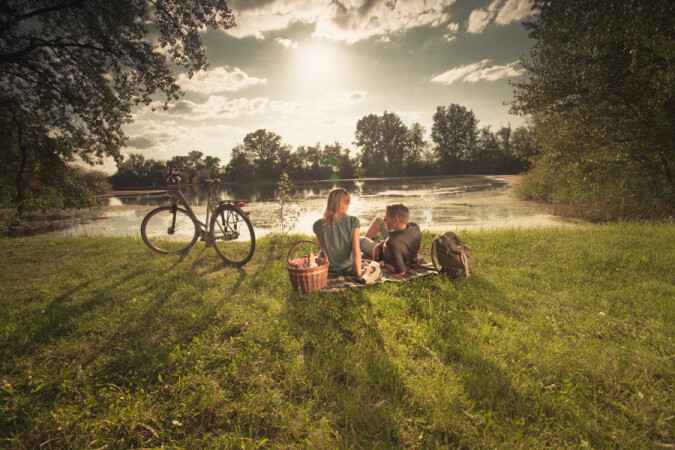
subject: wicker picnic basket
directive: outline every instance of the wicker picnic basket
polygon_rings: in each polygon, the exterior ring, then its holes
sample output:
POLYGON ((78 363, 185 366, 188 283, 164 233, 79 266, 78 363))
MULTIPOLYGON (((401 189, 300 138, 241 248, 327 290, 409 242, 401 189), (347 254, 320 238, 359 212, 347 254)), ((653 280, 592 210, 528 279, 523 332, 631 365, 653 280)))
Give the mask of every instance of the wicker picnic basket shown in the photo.
POLYGON ((303 293, 309 292, 318 291, 325 287, 327 283, 329 263, 328 257, 326 251, 316 242, 305 240, 301 240, 292 245, 287 256, 287 268, 293 288, 298 289, 303 293), (296 246, 302 243, 308 243, 316 245, 321 249, 323 258, 316 258, 317 267, 295 267, 291 265, 291 253, 296 246))

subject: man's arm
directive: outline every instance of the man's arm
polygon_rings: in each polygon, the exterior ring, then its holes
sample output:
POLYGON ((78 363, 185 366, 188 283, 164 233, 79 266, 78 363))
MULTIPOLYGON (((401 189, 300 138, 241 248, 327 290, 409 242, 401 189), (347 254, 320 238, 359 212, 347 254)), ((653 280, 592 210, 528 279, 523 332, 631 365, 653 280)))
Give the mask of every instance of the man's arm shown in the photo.
POLYGON ((390 272, 397 274, 401 274, 406 273, 407 269, 402 255, 398 249, 393 248, 392 249, 390 245, 383 253, 384 267, 390 272))

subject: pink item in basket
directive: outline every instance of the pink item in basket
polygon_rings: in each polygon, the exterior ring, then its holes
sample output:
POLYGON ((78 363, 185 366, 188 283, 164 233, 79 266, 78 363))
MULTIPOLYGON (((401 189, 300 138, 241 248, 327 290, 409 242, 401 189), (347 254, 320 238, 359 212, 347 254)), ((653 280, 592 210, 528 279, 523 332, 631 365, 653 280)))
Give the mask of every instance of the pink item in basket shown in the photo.
POLYGON ((308 266, 308 261, 307 257, 301 257, 303 258, 298 258, 288 262, 289 266, 297 268, 304 268, 308 266))

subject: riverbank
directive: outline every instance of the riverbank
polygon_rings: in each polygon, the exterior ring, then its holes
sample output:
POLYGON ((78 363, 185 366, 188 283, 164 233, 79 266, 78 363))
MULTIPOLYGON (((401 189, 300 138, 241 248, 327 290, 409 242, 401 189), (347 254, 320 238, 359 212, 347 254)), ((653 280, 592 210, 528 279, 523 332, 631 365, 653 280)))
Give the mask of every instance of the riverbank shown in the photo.
MULTIPOLYGON (((35 238, 1 239, 0 328, 3 338, 0 440, 6 447, 58 446, 63 447, 279 447, 500 447, 516 442, 526 448, 604 447, 623 448, 666 446, 673 443, 673 360, 675 225, 609 224, 591 227, 470 231, 460 234, 470 245, 478 266, 470 278, 455 282, 436 275, 402 284, 391 283, 336 293, 302 295, 292 291, 284 263, 288 249, 299 237, 272 236, 259 240, 254 259, 242 269, 226 267, 210 248, 199 256, 200 244, 184 257, 152 254, 137 238, 35 238)), ((424 235, 423 254, 428 254, 431 235, 424 235)))
MULTIPOLYGON (((467 175, 463 176, 364 179, 340 182, 353 194, 349 213, 359 218, 364 226, 376 215, 383 214, 385 205, 404 202, 410 209, 411 219, 425 231, 442 232, 449 230, 480 229, 520 226, 524 227, 555 226, 565 223, 564 219, 548 214, 546 205, 522 201, 511 194, 512 185, 517 176, 498 176, 467 175)), ((43 233, 54 237, 105 236, 112 237, 129 236, 138 237, 140 224, 147 211, 163 203, 163 197, 157 193, 143 194, 136 192, 102 199, 106 205, 91 211, 92 221, 88 223, 72 222, 59 222, 59 228, 43 233)), ((228 184, 221 187, 217 194, 218 198, 243 200, 259 237, 281 230, 278 214, 279 207, 275 185, 228 184)), ((324 213, 326 197, 335 184, 328 181, 295 184, 291 194, 291 202, 298 212, 294 232, 312 234, 312 224, 324 213)), ((185 187, 184 192, 199 218, 205 216, 206 192, 185 187)), ((39 224, 54 226, 37 216, 37 220, 27 220, 16 234, 40 234, 39 224)))

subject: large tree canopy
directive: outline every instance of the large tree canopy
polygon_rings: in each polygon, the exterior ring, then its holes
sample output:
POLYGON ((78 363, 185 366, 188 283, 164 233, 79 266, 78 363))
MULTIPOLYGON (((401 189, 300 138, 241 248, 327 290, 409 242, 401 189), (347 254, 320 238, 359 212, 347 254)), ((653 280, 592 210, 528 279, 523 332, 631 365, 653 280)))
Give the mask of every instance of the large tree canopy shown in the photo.
POLYGON ((633 186, 627 196, 644 199, 659 192, 672 191, 672 172, 675 161, 675 101, 673 97, 675 57, 675 4, 670 0, 611 0, 592 2, 584 0, 536 0, 533 7, 537 13, 526 26, 537 41, 531 53, 531 61, 521 61, 529 72, 529 78, 517 85, 512 111, 531 115, 537 134, 542 155, 535 163, 535 170, 548 172, 544 177, 553 180, 564 175, 559 185, 588 194, 597 185, 595 197, 615 195, 618 187, 633 186))
POLYGON ((410 139, 409 130, 397 114, 385 111, 381 117, 373 114, 364 117, 357 122, 355 134, 355 144, 361 151, 361 162, 366 174, 370 176, 399 176, 403 174, 404 170, 405 157, 410 147, 410 139))
POLYGON ((475 148, 477 137, 477 120, 473 112, 462 106, 457 104, 452 104, 448 107, 438 106, 435 115, 434 113, 431 137, 436 145, 436 150, 439 156, 446 164, 448 170, 453 170, 455 165, 462 161, 466 161, 472 159, 472 153, 475 148))
POLYGON ((206 66, 205 50, 198 33, 206 27, 231 28, 234 24, 234 19, 224 0, 3 0, 0 5, 0 119, 9 129, 4 131, 11 139, 6 150, 13 165, 9 170, 16 173, 14 200, 21 214, 27 180, 46 184, 45 164, 36 163, 56 158, 57 165, 72 160, 76 154, 88 162, 96 162, 109 155, 119 163, 122 159, 120 148, 126 140, 121 126, 131 121, 131 111, 135 105, 151 103, 155 94, 162 94, 167 101, 181 94, 171 67, 180 67, 190 75, 206 66))
POLYGON ((120 158, 119 148, 125 140, 120 126, 130 121, 131 106, 141 103, 149 103, 153 94, 161 91, 168 100, 177 96, 179 87, 169 65, 170 61, 186 69, 189 74, 206 66, 205 52, 198 31, 204 27, 234 27, 234 19, 224 0, 4 0, 0 7, 0 98, 18 116, 31 112, 36 114, 44 131, 54 138, 69 141, 62 156, 70 157, 74 151, 87 161, 93 155, 120 158))

